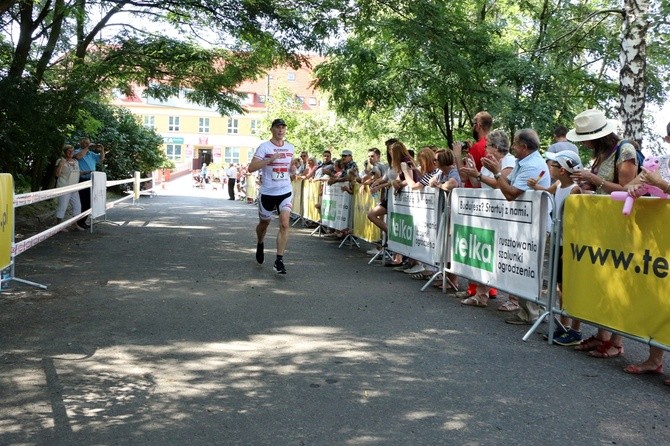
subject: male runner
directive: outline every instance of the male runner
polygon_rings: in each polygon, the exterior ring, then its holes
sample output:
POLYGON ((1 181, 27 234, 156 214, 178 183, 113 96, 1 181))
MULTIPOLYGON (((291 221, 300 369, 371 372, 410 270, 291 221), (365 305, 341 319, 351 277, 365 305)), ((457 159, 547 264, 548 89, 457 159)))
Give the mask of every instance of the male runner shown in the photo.
POLYGON ((259 223, 256 228, 257 241, 256 259, 261 265, 264 261, 264 238, 272 217, 272 211, 277 209, 279 216, 279 231, 277 237, 277 257, 273 267, 277 274, 287 274, 283 261, 283 256, 288 240, 290 214, 292 206, 292 189, 290 177, 290 169, 295 150, 293 145, 285 141, 286 123, 281 119, 274 119, 270 129, 273 137, 268 141, 264 142, 258 147, 248 168, 248 172, 261 171, 261 181, 259 202, 259 223))

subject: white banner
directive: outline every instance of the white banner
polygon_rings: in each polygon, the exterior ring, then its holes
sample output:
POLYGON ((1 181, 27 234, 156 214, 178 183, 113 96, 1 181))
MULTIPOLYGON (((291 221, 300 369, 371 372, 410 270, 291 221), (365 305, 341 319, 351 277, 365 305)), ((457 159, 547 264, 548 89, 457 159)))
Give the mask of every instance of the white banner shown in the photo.
POLYGON ((437 266, 441 264, 443 244, 439 242, 438 231, 440 218, 439 211, 439 203, 440 189, 425 188, 419 191, 408 191, 404 189, 397 194, 389 192, 388 207, 388 246, 390 250, 422 262, 437 266))
POLYGON ((94 171, 92 172, 91 201, 91 218, 96 218, 105 216, 106 212, 106 192, 107 190, 106 173, 94 171))
POLYGON ((549 214, 549 195, 543 192, 527 191, 513 201, 507 201, 498 189, 491 190, 458 188, 453 191, 451 199, 450 231, 452 238, 451 261, 451 271, 480 283, 486 284, 528 299, 536 299, 541 291, 543 258, 549 214))
POLYGON ((341 230, 350 228, 351 195, 342 190, 342 183, 337 183, 329 186, 327 185, 324 186, 321 205, 321 224, 337 230, 341 230))

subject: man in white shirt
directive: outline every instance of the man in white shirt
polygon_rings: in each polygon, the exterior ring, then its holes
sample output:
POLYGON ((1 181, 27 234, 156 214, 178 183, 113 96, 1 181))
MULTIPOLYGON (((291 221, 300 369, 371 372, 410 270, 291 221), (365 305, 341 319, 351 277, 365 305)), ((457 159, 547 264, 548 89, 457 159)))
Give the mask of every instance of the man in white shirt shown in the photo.
POLYGON ((226 169, 226 173, 228 184, 227 182, 228 188, 229 200, 235 200, 235 186, 238 174, 237 168, 231 162, 230 167, 226 169))
POLYGON ((290 170, 295 151, 294 146, 285 141, 286 130, 287 126, 283 119, 275 119, 272 123, 271 127, 272 139, 264 142, 258 147, 248 168, 248 172, 261 171, 262 175, 262 182, 260 187, 259 206, 259 223, 256 228, 257 240, 256 261, 261 264, 264 262, 264 238, 272 217, 272 211, 276 209, 279 215, 279 231, 277 237, 277 257, 273 267, 277 274, 287 274, 283 261, 283 256, 287 245, 289 229, 290 215, 292 207, 292 189, 290 177, 290 170))

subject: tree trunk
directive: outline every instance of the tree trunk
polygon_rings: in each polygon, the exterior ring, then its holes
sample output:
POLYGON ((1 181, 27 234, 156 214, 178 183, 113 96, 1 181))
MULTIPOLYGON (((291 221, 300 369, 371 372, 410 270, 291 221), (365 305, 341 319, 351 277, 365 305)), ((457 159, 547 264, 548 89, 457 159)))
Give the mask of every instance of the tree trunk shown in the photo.
POLYGON ((641 143, 643 134, 643 116, 645 104, 646 83, 645 79, 646 63, 646 36, 649 25, 649 0, 624 0, 624 18, 622 32, 620 59, 620 114, 624 127, 623 136, 641 143))

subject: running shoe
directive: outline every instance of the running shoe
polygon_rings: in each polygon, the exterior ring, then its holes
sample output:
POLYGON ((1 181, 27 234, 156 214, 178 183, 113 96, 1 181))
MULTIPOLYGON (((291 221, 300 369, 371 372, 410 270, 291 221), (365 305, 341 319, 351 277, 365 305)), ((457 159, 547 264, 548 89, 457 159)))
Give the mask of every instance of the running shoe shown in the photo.
POLYGON ((277 259, 274 264, 273 269, 275 270, 277 274, 286 274, 286 270, 282 260, 277 259))
POLYGON ((256 255, 256 259, 259 264, 265 263, 264 262, 264 243, 258 243, 257 246, 256 255))
MULTIPOLYGON (((557 324, 557 326, 554 331, 553 338, 554 342, 559 338, 566 334, 569 331, 561 325, 557 324)), ((548 333, 543 335, 543 340, 548 340, 548 337, 549 338, 548 333)))
POLYGON ((581 332, 575 330, 570 328, 567 332, 557 338, 554 338, 553 341, 555 343, 562 346, 571 346, 580 344, 582 340, 582 336, 581 332))

